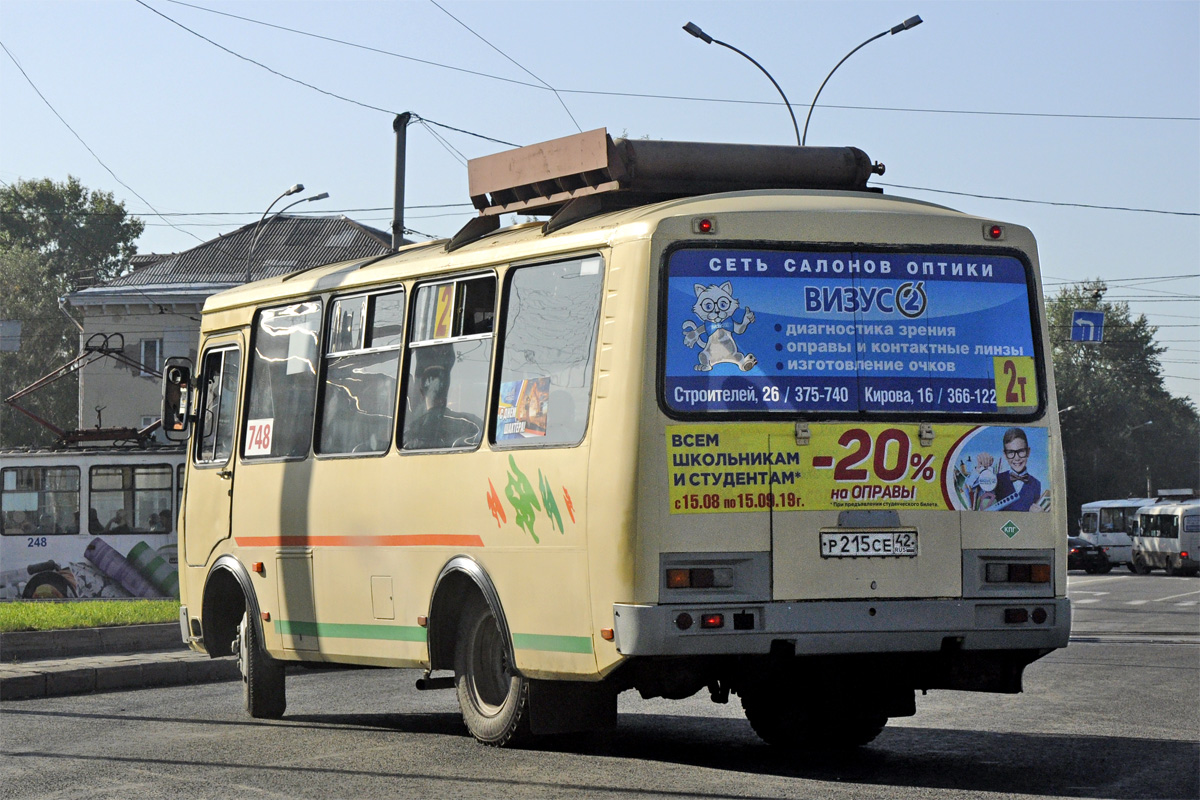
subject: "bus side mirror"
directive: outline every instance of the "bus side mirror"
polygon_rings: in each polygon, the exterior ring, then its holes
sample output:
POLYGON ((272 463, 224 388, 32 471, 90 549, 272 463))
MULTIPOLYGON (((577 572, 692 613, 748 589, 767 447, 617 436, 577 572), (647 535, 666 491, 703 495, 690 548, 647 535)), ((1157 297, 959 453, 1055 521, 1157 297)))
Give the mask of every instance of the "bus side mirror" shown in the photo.
POLYGON ((174 357, 167 359, 163 372, 161 419, 163 433, 169 441, 182 442, 188 438, 193 417, 189 412, 192 369, 190 361, 185 358, 174 357))

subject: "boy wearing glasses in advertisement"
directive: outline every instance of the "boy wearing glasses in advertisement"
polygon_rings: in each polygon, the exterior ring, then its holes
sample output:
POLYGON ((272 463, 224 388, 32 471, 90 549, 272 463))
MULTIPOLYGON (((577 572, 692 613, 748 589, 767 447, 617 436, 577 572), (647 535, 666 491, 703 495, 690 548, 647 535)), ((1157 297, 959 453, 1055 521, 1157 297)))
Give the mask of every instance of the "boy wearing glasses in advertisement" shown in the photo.
POLYGON ((975 460, 976 473, 966 480, 969 487, 979 487, 994 494, 995 502, 987 506, 988 510, 999 510, 1039 512, 1048 510, 1049 492, 1042 493, 1041 482, 1028 472, 1030 449, 1026 432, 1020 428, 1008 428, 1002 437, 1002 449, 1009 469, 996 475, 991 469, 995 459, 989 452, 978 453, 975 460), (984 485, 994 482, 994 488, 984 485))

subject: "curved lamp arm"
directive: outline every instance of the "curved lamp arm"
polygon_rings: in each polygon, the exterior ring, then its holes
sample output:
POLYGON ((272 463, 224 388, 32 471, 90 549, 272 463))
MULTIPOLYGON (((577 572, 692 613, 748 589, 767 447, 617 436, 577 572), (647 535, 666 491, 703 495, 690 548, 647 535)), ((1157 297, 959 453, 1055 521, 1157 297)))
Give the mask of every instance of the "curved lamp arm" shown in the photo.
POLYGON ((798 144, 802 143, 800 133, 794 113, 788 100, 781 87, 764 67, 753 58, 743 51, 725 42, 715 39, 707 34, 694 23, 690 22, 682 27, 688 33, 706 43, 715 43, 727 48, 741 55, 752 63, 762 71, 772 83, 780 94, 791 117, 796 134, 798 144))
POLYGON ((889 34, 893 35, 921 24, 923 20, 917 14, 903 22, 893 27, 867 39, 844 56, 830 72, 820 86, 812 102, 807 116, 803 135, 800 140, 802 147, 806 142, 807 130, 815 104, 822 90, 834 73, 850 56, 869 43, 889 34))

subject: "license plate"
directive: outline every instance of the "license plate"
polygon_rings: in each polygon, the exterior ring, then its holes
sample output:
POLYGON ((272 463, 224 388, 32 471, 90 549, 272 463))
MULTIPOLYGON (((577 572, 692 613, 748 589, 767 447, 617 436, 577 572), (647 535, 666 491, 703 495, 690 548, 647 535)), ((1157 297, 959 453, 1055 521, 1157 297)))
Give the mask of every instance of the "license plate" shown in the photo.
POLYGON ((824 532, 820 533, 821 555, 825 558, 864 557, 915 557, 917 553, 917 536, 915 532, 887 531, 889 532, 824 532))

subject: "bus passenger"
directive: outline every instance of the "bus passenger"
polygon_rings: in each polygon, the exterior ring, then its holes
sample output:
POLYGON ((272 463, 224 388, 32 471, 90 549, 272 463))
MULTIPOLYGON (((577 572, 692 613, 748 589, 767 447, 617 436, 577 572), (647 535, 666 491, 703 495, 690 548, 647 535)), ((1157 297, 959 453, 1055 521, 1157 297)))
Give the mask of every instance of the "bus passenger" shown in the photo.
POLYGON ((108 531, 116 533, 126 533, 130 531, 126 520, 124 509, 118 509, 109 523, 107 527, 108 531))
POLYGON ((481 440, 482 422, 471 415, 449 409, 447 400, 450 387, 450 373, 455 361, 454 345, 440 344, 418 349, 415 354, 416 364, 415 372, 417 387, 424 405, 410 410, 412 418, 406 426, 404 441, 405 449, 433 449, 476 445, 481 440))

